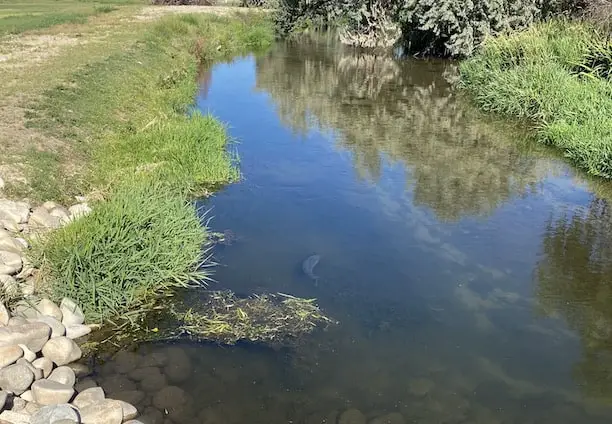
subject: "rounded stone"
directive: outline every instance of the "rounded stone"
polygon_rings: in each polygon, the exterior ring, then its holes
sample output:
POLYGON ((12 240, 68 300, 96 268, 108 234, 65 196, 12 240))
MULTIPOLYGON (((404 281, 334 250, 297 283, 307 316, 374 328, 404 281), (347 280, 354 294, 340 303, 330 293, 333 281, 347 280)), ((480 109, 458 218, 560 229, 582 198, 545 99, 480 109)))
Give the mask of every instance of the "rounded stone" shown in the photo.
MULTIPOLYGON (((16 279, 12 276, 7 274, 0 274, 0 290, 10 296, 17 296, 19 293, 19 286, 16 279)), ((0 263, 0 272, 2 266, 0 263)))
POLYGON ((423 378, 418 378, 410 381, 409 384, 409 390, 412 395, 417 396, 424 396, 428 393, 434 388, 434 384, 431 380, 423 378))
POLYGON ((153 405, 158 409, 166 412, 168 418, 180 422, 184 422, 185 418, 192 414, 192 401, 189 395, 181 388, 174 386, 169 386, 162 389, 153 396, 153 405))
POLYGON ((4 326, 8 325, 10 317, 8 310, 4 304, 5 303, 0 302, 0 326, 4 326))
POLYGON ((72 206, 68 209, 72 219, 76 219, 86 215, 90 213, 91 212, 91 208, 85 203, 80 203, 82 204, 77 204, 72 206))
POLYGON ((144 412, 139 419, 146 424, 163 424, 164 416, 162 412, 157 409, 153 407, 149 407, 144 410, 144 412))
POLYGON ((20 398, 28 402, 34 402, 35 400, 33 396, 33 394, 31 390, 28 390, 26 391, 20 395, 20 398))
POLYGON ((140 381, 152 375, 160 375, 161 373, 160 369, 156 367, 145 367, 143 368, 138 368, 128 373, 128 377, 136 381, 140 381))
POLYGON ((164 373, 171 383, 180 383, 186 381, 192 374, 191 360, 184 350, 178 347, 171 347, 166 350, 168 362, 164 369, 164 373))
POLYGON ((67 366, 72 369, 75 374, 76 378, 80 378, 88 376, 92 374, 92 372, 91 368, 87 365, 83 363, 79 362, 73 362, 67 365, 67 366))
POLYGON ((23 349, 18 345, 10 345, 6 346, 0 346, 0 369, 5 367, 14 363, 24 355, 23 349))
POLYGON ((76 377, 74 371, 70 368, 66 366, 60 366, 51 372, 48 378, 49 380, 54 381, 70 386, 74 386, 76 381, 76 377))
POLYGON ((62 313, 59 307, 55 303, 48 299, 41 299, 37 306, 38 311, 43 315, 48 316, 55 318, 60 323, 62 319, 62 313))
POLYGON ((113 359, 115 368, 115 371, 122 374, 126 374, 132 371, 138 367, 142 359, 141 356, 133 352, 124 351, 120 351, 115 355, 113 359))
POLYGON ((36 402, 42 405, 50 405, 68 403, 74 394, 74 390, 71 386, 47 379, 42 379, 33 383, 31 389, 34 395, 36 402))
POLYGON ((45 357, 35 359, 36 360, 32 361, 32 365, 37 368, 41 370, 43 374, 43 378, 47 378, 51 373, 53 368, 53 363, 50 359, 45 357))
POLYGON ((39 322, 28 323, 21 325, 17 324, 13 325, 9 322, 9 327, 0 327, 0 345, 18 344, 22 344, 28 347, 32 352, 39 352, 49 339, 51 332, 51 328, 46 324, 39 322))
POLYGON ((136 384, 130 380, 126 377, 118 374, 119 375, 113 375, 103 379, 100 383, 105 392, 110 394, 118 392, 136 390, 136 384))
POLYGON ((34 379, 34 375, 30 369, 26 365, 20 364, 14 364, 0 370, 0 387, 17 395, 21 394, 30 388, 34 379))
POLYGON ((161 367, 165 366, 168 362, 168 358, 165 352, 160 351, 156 351, 145 355, 142 359, 139 366, 144 368, 145 367, 161 367))
POLYGON ((123 410, 120 402, 112 400, 107 399, 93 404, 91 404, 79 409, 81 417, 81 424, 121 424, 123 420, 123 410))
POLYGON ((58 218, 50 214, 46 208, 42 207, 38 207, 33 210, 30 216, 28 223, 32 228, 49 229, 56 229, 60 227, 60 222, 58 218))
POLYGON ((43 374, 42 370, 39 369, 35 367, 28 361, 24 358, 20 358, 16 363, 16 364, 20 364, 25 366, 31 371, 34 376, 34 380, 38 380, 42 378, 43 374))
POLYGON ((0 251, 0 274, 10 275, 14 275, 18 273, 23 267, 23 263, 21 257, 18 253, 7 251, 0 251))
MULTIPOLYGON (((27 346, 23 344, 19 344, 19 346, 23 351, 23 358, 27 360, 28 362, 32 362, 37 358, 36 353, 32 352, 27 346)), ((1 358, 1 353, 0 356, 1 358)))
POLYGON ((33 321, 45 323, 52 329, 50 338, 54 338, 66 335, 66 327, 59 321, 55 317, 44 315, 42 315, 34 319, 33 321))
POLYGON ((31 423, 29 415, 25 413, 5 410, 0 413, 0 423, 17 424, 29 424, 31 423))
POLYGON ((340 415, 338 422, 340 424, 366 424, 367 422, 366 416, 362 412, 357 409, 352 408, 345 411, 340 415))
POLYGON ((56 338, 50 339, 44 346, 42 350, 43 356, 50 358, 57 366, 65 365, 71 362, 73 362, 81 358, 82 354, 81 350, 75 342, 67 337, 62 336, 56 338))
POLYGON ((401 414, 397 412, 393 412, 395 413, 390 413, 376 418, 371 421, 370 424, 406 424, 406 421, 402 415, 403 414, 401 414))
POLYGON ((31 424, 56 424, 62 420, 68 420, 72 423, 80 423, 80 418, 78 413, 70 404, 58 404, 56 405, 51 405, 40 408, 31 418, 31 424))
POLYGON ((105 394, 102 388, 98 387, 93 387, 82 391, 77 395, 72 403, 79 408, 82 408, 91 404, 95 403, 100 402, 105 399, 105 394))
POLYGON ((76 339, 84 336, 90 333, 91 333, 91 328, 88 326, 81 324, 73 324, 75 325, 70 325, 66 326, 66 337, 70 338, 71 339, 76 339))
POLYGON ((90 388, 93 388, 98 387, 96 381, 90 378, 86 378, 81 380, 80 380, 76 383, 75 388, 76 391, 80 393, 90 388))
POLYGON ((13 316, 20 316, 26 318, 26 320, 32 319, 33 320, 39 316, 40 316, 40 312, 36 309, 37 308, 24 300, 17 302, 13 309, 13 316))
POLYGON ((163 374, 159 373, 155 374, 156 373, 152 373, 146 377, 142 380, 141 380, 139 384, 142 390, 149 393, 156 392, 160 390, 164 387, 168 386, 168 382, 166 378, 163 374))
POLYGON ((4 390, 0 390, 0 411, 2 411, 5 405, 8 398, 8 392, 4 390))
POLYGON ((63 298, 60 304, 60 309, 63 315, 62 322, 65 326, 79 324, 83 324, 85 319, 84 315, 80 307, 72 300, 68 298, 63 298))
POLYGON ((127 402, 121 400, 117 401, 119 402, 122 408, 123 416, 123 420, 129 420, 137 417, 138 415, 138 410, 131 404, 127 402))
POLYGON ((25 325, 29 323, 28 322, 24 317, 14 316, 9 319, 8 326, 12 326, 13 327, 21 325, 25 325))
POLYGON ((127 391, 122 391, 116 392, 112 394, 112 398, 116 400, 120 400, 134 405, 140 404, 145 397, 145 393, 141 391, 137 390, 129 390, 127 391))

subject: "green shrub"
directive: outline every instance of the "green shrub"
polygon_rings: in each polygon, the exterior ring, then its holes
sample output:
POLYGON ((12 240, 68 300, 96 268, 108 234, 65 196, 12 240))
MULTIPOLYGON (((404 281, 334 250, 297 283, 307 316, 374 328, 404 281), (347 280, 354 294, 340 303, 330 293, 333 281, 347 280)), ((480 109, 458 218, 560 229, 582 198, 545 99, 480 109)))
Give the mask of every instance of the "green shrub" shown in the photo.
POLYGON ((487 36, 524 28, 535 22, 555 15, 576 13, 581 9, 582 1, 574 2, 566 0, 481 0, 475 1, 453 0, 405 0, 401 1, 381 0, 325 0, 314 2, 307 0, 283 0, 276 21, 282 35, 314 24, 325 27, 335 26, 340 28, 340 35, 345 34, 344 41, 366 47, 379 46, 391 47, 398 41, 410 53, 447 56, 470 56, 487 36))
POLYGON ((207 274, 202 267, 205 262, 206 229, 202 225, 194 207, 185 200, 185 193, 173 190, 170 186, 144 179, 123 183, 113 192, 108 200, 95 205, 93 212, 61 229, 51 233, 44 243, 35 244, 33 261, 40 265, 51 295, 56 301, 66 296, 76 300, 83 308, 88 320, 101 321, 115 318, 135 320, 155 305, 160 296, 167 295, 174 289, 202 285, 207 274))

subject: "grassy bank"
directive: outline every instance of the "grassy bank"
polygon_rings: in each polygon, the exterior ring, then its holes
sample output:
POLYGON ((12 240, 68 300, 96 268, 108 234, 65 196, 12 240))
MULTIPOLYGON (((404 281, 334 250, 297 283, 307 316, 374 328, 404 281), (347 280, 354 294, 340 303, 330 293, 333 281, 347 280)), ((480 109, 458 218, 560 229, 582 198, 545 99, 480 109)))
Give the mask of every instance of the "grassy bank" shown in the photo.
POLYGON ((463 85, 482 109, 522 120, 533 127, 535 138, 540 142, 560 148, 567 158, 591 175, 612 179, 612 44, 600 33, 586 24, 566 21, 554 21, 534 26, 526 31, 489 39, 475 56, 461 64, 461 76, 463 85))
MULTIPOLYGON (((227 136, 224 126, 214 118, 189 111, 197 90, 198 68, 214 61, 267 47, 272 42, 272 30, 266 16, 255 13, 223 17, 206 14, 185 14, 162 17, 151 22, 128 21, 119 27, 120 35, 104 38, 117 41, 108 45, 107 52, 83 49, 87 59, 81 66, 70 69, 53 70, 51 79, 58 82, 28 98, 24 115, 25 129, 43 137, 44 142, 35 144, 24 138, 20 143, 26 146, 14 154, 26 171, 24 181, 8 181, 8 192, 15 197, 27 197, 35 202, 50 199, 64 201, 75 195, 94 192, 100 194, 92 213, 34 243, 31 259, 41 270, 41 290, 47 290, 52 298, 71 297, 81 304, 89 320, 108 321, 119 317, 135 322, 175 289, 199 285, 205 280, 207 234, 189 197, 215 186, 235 180, 239 174, 227 145, 227 136), (124 28, 132 24, 139 30, 124 28)), ((130 15, 122 14, 116 18, 130 19, 130 15)), ((63 59, 54 63, 66 64, 63 59)))

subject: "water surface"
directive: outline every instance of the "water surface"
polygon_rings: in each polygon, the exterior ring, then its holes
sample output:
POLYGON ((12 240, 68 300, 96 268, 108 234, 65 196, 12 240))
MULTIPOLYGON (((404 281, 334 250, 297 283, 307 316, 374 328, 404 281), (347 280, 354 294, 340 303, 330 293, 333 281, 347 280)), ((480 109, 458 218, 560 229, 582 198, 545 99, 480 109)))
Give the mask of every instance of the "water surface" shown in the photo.
POLYGON ((205 423, 334 423, 336 414, 348 408, 357 408, 370 418, 397 411, 410 423, 608 423, 611 418, 612 346, 611 229, 605 185, 585 180, 549 152, 522 141, 519 129, 490 122, 470 108, 452 86, 457 71, 451 62, 400 60, 348 51, 328 43, 279 44, 265 55, 218 65, 206 72, 196 105, 226 122, 240 158, 243 181, 226 188, 204 204, 213 208, 215 230, 231 229, 241 239, 229 247, 219 247, 215 253, 222 266, 216 270, 217 287, 243 293, 281 292, 317 299, 322 309, 341 325, 312 335, 302 348, 292 351, 248 347, 189 346, 198 374, 183 385, 206 411, 198 418, 205 423), (301 261, 315 253, 322 257, 315 270, 320 279, 316 285, 301 272, 301 261))

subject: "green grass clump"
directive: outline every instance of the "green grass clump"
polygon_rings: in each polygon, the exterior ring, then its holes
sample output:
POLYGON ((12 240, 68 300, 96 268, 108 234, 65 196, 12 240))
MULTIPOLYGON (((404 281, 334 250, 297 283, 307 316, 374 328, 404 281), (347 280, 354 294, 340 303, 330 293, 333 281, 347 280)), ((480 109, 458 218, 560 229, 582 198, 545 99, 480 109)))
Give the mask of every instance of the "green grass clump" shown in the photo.
POLYGON ((154 176, 156 180, 178 182, 183 186, 190 187, 196 192, 238 179, 239 174, 237 169, 229 164, 230 158, 226 148, 227 136, 224 126, 217 120, 210 116, 203 116, 198 112, 191 116, 182 116, 172 120, 153 123, 149 129, 105 144, 100 153, 100 163, 105 180, 121 179, 135 173, 144 173, 154 176))
POLYGON ((566 156, 589 174, 612 179, 612 85, 607 67, 612 61, 612 49, 608 40, 594 29, 585 24, 565 21, 554 21, 537 25, 526 31, 489 39, 475 56, 461 64, 462 85, 470 92, 478 105, 485 110, 529 121, 535 130, 535 138, 540 142, 560 148, 566 156))
POLYGON ((68 13, 57 13, 33 14, 6 16, 0 19, 0 36, 10 34, 18 34, 27 31, 48 28, 52 26, 63 24, 81 24, 86 22, 88 14, 82 13, 68 13))
MULTIPOLYGON (((238 176, 231 154, 227 152, 227 136, 223 127, 213 119, 196 114, 188 116, 197 88, 198 68, 215 60, 228 58, 237 54, 260 50, 270 45, 273 39, 271 24, 266 16, 252 15, 223 18, 202 14, 169 16, 154 24, 135 41, 130 48, 109 56, 102 61, 76 71, 71 81, 49 89, 28 113, 28 125, 70 142, 64 162, 71 162, 75 156, 86 168, 83 178, 66 179, 59 191, 70 194, 89 191, 93 187, 104 187, 136 171, 150 171, 160 179, 196 189, 232 181, 238 176)), ((50 193, 40 193, 37 197, 47 200, 50 193)), ((38 168, 32 166, 32 173, 40 172, 38 168)))
POLYGON ((83 308, 88 320, 101 321, 118 317, 135 320, 152 308, 159 296, 167 294, 174 289, 201 285, 206 274, 200 267, 205 260, 206 230, 202 225, 194 207, 185 200, 184 193, 175 191, 167 185, 146 179, 138 179, 120 184, 112 193, 107 201, 97 203, 90 214, 59 230, 50 233, 44 243, 35 245, 34 257, 47 281, 52 297, 58 300, 65 296, 75 299, 83 308))

